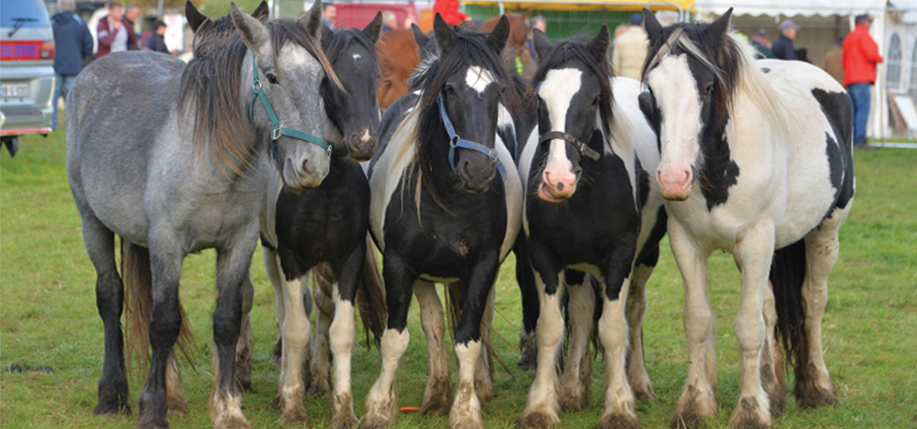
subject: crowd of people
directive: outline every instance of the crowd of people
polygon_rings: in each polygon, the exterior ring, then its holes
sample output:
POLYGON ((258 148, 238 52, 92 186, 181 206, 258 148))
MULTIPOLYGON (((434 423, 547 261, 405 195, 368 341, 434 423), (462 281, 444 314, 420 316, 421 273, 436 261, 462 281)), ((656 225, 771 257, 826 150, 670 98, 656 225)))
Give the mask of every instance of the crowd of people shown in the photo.
MULTIPOLYGON (((164 38, 167 25, 161 20, 155 21, 153 33, 144 38, 135 32, 135 24, 142 14, 138 5, 132 3, 126 7, 118 1, 110 1, 105 4, 108 15, 99 21, 97 28, 98 48, 93 56, 93 40, 86 23, 76 14, 74 0, 58 0, 58 13, 51 18, 56 46, 55 67, 56 79, 55 97, 66 96, 74 79, 87 62, 113 52, 145 49, 170 54, 164 38)), ((876 66, 883 61, 876 44, 868 32, 873 20, 867 15, 858 15, 855 20, 855 29, 846 37, 838 40, 838 46, 826 55, 823 68, 848 90, 855 111, 854 140, 856 148, 870 150, 866 136, 866 126, 870 105, 870 90, 876 79, 876 66)), ((629 22, 616 30, 612 50, 612 65, 617 75, 639 79, 647 51, 648 41, 641 14, 635 13, 630 17, 629 22)), ((755 50, 758 59, 802 60, 794 44, 800 26, 788 18, 778 25, 778 37, 772 42, 765 28, 757 28, 748 40, 755 50)), ((459 25, 471 18, 459 9, 459 0, 435 0, 433 8, 449 25, 459 25)), ((410 27, 411 20, 400 26, 394 13, 386 10, 383 14, 383 33, 399 28, 410 27)), ((323 6, 323 22, 333 28, 336 21, 336 5, 326 2, 323 6)), ((541 15, 531 18, 531 27, 546 31, 546 20, 541 15)), ((57 103, 54 102, 53 130, 57 125, 57 103)), ((529 49, 532 57, 536 56, 534 49, 529 49)))

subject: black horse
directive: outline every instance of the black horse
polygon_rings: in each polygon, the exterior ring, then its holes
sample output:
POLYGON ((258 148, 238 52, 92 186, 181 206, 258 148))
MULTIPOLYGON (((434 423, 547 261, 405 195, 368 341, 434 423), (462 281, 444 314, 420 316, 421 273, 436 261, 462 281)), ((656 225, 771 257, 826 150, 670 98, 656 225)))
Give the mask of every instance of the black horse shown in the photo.
POLYGON ((399 360, 408 346, 407 313, 413 292, 418 295, 430 356, 430 373, 421 411, 428 415, 444 414, 451 404, 450 426, 482 427, 479 401, 475 385, 475 366, 481 354, 482 334, 480 326, 500 264, 517 235, 521 218, 522 188, 507 145, 498 129, 512 130, 512 121, 505 105, 513 105, 513 92, 505 91, 509 80, 499 55, 509 35, 509 24, 504 16, 490 35, 463 31, 455 32, 437 15, 433 24, 439 56, 423 63, 415 76, 416 103, 397 103, 399 111, 389 108, 380 127, 381 143, 369 170, 372 193, 370 224, 373 237, 383 254, 388 322, 382 340, 382 372, 367 396, 363 427, 381 427, 392 423, 398 410, 393 384, 399 360), (455 350, 459 363, 459 379, 454 402, 450 400, 449 374, 443 349, 442 309, 433 283, 461 283, 461 317, 455 332, 455 350))

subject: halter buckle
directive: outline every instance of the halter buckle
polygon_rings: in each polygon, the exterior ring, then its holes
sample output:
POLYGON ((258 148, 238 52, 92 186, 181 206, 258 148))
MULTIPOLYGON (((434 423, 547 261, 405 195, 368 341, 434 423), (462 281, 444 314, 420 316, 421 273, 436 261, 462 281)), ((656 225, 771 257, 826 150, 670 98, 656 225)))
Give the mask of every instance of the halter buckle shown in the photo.
POLYGON ((329 143, 327 149, 326 147, 326 151, 329 157, 332 155, 333 150, 333 146, 329 143))
POLYGON ((262 85, 259 79, 256 77, 253 84, 253 90, 258 91, 259 91, 262 89, 262 85))
POLYGON ((272 140, 277 140, 281 137, 282 133, 281 132, 281 128, 278 126, 272 130, 272 140))

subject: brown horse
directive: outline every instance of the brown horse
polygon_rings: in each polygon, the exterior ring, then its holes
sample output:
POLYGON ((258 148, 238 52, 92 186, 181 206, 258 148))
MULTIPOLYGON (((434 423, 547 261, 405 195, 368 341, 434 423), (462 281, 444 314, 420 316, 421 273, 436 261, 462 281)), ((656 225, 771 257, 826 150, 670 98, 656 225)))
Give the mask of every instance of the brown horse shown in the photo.
MULTIPOLYGON (((378 42, 380 65, 382 72, 382 77, 377 87, 376 93, 380 109, 384 111, 390 105, 411 90, 406 82, 410 77, 420 62, 417 45, 410 29, 398 29, 383 34, 378 42)), ((525 45, 531 34, 531 28, 529 22, 529 11, 523 13, 515 12, 505 14, 510 23, 510 33, 503 56, 507 69, 510 73, 518 73, 515 58, 519 58, 523 66, 523 70, 534 69, 534 63, 525 45)), ((498 16, 485 21, 474 29, 481 32, 491 32, 501 17, 498 16)))

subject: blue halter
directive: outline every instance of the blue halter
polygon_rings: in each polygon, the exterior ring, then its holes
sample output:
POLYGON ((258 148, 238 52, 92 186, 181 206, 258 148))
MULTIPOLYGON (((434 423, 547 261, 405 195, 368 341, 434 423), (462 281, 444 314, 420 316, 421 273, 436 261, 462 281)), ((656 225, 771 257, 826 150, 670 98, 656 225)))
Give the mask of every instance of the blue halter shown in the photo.
POLYGON ((505 168, 499 160, 497 151, 493 149, 478 143, 460 138, 457 134, 445 108, 442 98, 442 93, 437 98, 440 116, 450 140, 450 147, 448 156, 449 164, 455 173, 460 174, 454 160, 455 149, 460 148, 474 150, 484 154, 490 158, 492 162, 496 164, 496 167, 502 178, 506 178, 506 172, 505 168))
POLYGON ((254 110, 254 106, 256 99, 260 99, 271 121, 273 126, 271 138, 271 153, 273 154, 275 147, 275 143, 281 136, 285 136, 311 143, 316 145, 325 150, 330 157, 334 148, 330 144, 320 137, 291 128, 282 127, 278 118, 262 87, 257 67, 256 56, 252 51, 253 77, 253 88, 249 112, 250 120, 253 120, 254 110))

